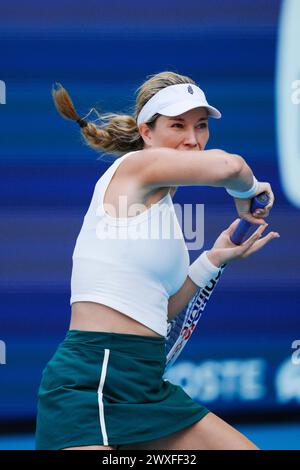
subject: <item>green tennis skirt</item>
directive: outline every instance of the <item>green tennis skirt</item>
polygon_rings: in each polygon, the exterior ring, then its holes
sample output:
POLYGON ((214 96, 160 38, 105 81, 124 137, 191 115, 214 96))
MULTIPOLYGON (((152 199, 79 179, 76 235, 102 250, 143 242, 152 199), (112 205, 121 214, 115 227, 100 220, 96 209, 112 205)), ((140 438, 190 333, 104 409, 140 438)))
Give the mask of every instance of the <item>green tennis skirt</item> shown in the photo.
POLYGON ((205 416, 210 410, 193 401, 182 388, 163 378, 166 360, 165 338, 135 335, 75 330, 69 330, 43 371, 38 396, 36 431, 36 450, 58 450, 66 447, 96 445, 115 446, 148 441, 169 435, 193 424, 205 416))

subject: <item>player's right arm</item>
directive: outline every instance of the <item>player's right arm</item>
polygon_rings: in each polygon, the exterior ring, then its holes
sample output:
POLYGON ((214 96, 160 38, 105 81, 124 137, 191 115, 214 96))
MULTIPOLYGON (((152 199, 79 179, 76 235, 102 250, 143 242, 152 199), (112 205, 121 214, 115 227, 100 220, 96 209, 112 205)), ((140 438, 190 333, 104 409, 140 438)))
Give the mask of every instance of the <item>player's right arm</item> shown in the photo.
MULTIPOLYGON (((243 192, 248 190, 252 187, 253 181, 253 174, 251 169, 246 162, 241 156, 229 153, 219 149, 206 150, 202 151, 192 151, 180 150, 163 147, 146 149, 135 152, 126 159, 126 173, 138 179, 139 186, 149 192, 153 191, 155 188, 181 186, 212 186, 225 188, 243 192)), ((252 223, 263 224, 264 222, 263 218, 267 215, 273 204, 274 196, 267 182, 264 186, 260 185, 260 191, 268 190, 270 202, 267 209, 259 216, 253 216, 250 212, 250 207, 251 199, 235 200, 236 205, 239 216, 247 220, 252 223)))
POLYGON ((147 149, 136 152, 129 158, 135 166, 135 175, 139 178, 142 185, 150 190, 161 187, 178 186, 191 186, 195 185, 214 186, 224 187, 240 191, 246 191, 253 185, 253 174, 250 168, 242 157, 218 149, 199 151, 191 151, 179 150, 163 147, 159 148, 147 149))

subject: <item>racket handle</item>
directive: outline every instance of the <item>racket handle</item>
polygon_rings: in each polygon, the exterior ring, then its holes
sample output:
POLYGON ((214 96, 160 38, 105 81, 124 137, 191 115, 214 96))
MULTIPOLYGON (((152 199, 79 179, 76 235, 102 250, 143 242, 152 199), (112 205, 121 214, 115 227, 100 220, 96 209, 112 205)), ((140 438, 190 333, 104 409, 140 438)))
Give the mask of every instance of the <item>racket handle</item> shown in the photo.
MULTIPOLYGON (((230 239, 234 244, 238 245, 242 244, 248 233, 248 232, 253 225, 256 225, 249 222, 244 219, 241 219, 233 233, 231 234, 230 239)), ((269 203, 269 198, 267 192, 263 192, 252 199, 250 210, 253 214, 255 210, 259 208, 263 208, 269 203)))

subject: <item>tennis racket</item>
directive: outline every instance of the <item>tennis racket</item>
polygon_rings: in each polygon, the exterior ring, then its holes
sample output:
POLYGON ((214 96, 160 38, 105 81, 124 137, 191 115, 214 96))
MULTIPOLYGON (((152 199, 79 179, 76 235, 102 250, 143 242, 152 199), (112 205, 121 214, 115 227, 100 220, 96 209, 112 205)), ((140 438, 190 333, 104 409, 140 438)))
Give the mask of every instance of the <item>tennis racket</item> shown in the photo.
MULTIPOLYGON (((211 279, 205 287, 201 287, 183 310, 172 320, 168 323, 168 327, 166 339, 166 362, 165 371, 167 371, 174 363, 180 354, 190 338, 196 327, 198 322, 201 317, 206 305, 214 290, 227 264, 223 264, 215 277, 211 279)), ((250 229, 254 225, 242 218, 230 238, 234 244, 239 245, 245 240, 250 229)), ((269 203, 268 193, 264 192, 252 199, 250 210, 252 214, 258 208, 263 208, 269 203)))
POLYGON ((178 357, 187 343, 195 329, 199 320, 201 317, 206 304, 215 288, 226 265, 226 263, 220 267, 218 274, 213 278, 209 282, 204 288, 200 288, 184 309, 172 320, 169 322, 166 339, 166 362, 165 371, 168 370, 178 357))

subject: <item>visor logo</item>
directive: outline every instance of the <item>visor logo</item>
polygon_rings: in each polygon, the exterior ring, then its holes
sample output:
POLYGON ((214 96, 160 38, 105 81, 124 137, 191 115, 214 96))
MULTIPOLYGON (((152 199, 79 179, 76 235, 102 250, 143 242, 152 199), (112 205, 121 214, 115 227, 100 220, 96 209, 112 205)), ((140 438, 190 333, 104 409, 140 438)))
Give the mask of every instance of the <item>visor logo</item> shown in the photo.
POLYGON ((189 85, 187 90, 188 90, 189 93, 194 94, 194 92, 191 86, 189 85))

